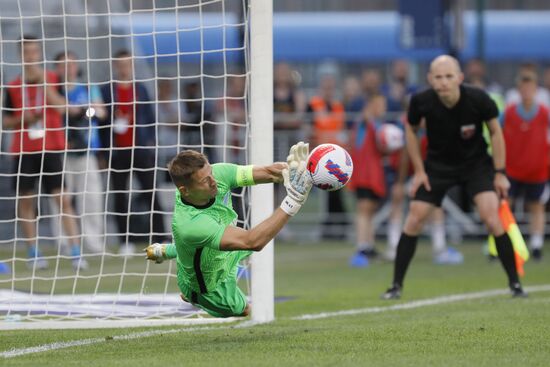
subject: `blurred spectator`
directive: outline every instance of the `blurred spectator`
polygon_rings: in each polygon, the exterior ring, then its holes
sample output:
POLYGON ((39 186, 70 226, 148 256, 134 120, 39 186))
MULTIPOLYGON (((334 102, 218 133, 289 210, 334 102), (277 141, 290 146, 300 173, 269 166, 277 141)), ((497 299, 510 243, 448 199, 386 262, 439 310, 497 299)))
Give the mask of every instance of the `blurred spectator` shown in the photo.
POLYGON ((313 147, 326 143, 332 143, 344 146, 346 142, 345 127, 345 113, 343 103, 336 99, 337 83, 334 75, 324 75, 320 77, 318 94, 312 97, 308 103, 307 110, 311 117, 312 132, 310 141, 313 147))
POLYGON ((180 144, 183 144, 186 149, 196 149, 201 151, 207 155, 211 163, 217 162, 217 158, 214 151, 214 147, 216 140, 216 126, 213 122, 214 114, 214 109, 212 103, 204 98, 201 85, 198 81, 192 81, 183 85, 181 108, 181 119, 180 123, 181 139, 180 144))
MULTIPOLYGON (((500 112, 504 111, 505 103, 504 98, 500 93, 496 92, 492 92, 488 91, 487 86, 484 84, 483 79, 475 79, 469 84, 485 91, 486 91, 496 104, 500 112)), ((487 135, 489 130, 485 127, 484 129, 484 133, 487 132, 487 135)), ((489 135, 488 135, 487 136, 487 142, 490 142, 489 135)))
POLYGON ((363 71, 361 79, 361 85, 364 97, 367 102, 373 96, 380 94, 381 92, 382 77, 379 71, 374 69, 368 69, 363 71))
MULTIPOLYGON (((304 125, 304 115, 306 108, 307 101, 303 90, 298 87, 300 82, 300 76, 296 71, 292 70, 289 64, 283 62, 275 65, 274 70, 274 152, 275 160, 282 161, 286 161, 286 155, 290 146, 301 140, 304 140, 304 134, 308 127, 304 125)), ((276 194, 275 201, 280 202, 287 193, 283 185, 275 185, 275 192, 276 194)), ((283 227, 279 236, 286 236, 288 232, 287 228, 283 227)))
MULTIPOLYGON (((550 107, 550 92, 545 88, 539 85, 536 90, 535 101, 537 104, 541 104, 547 107, 550 107)), ((511 89, 506 93, 505 100, 506 104, 521 104, 521 96, 519 91, 517 87, 511 89)), ((535 75, 538 73, 537 66, 532 63, 525 63, 520 66, 518 74, 527 73, 534 73, 535 75)))
POLYGON ((76 55, 70 51, 59 53, 56 57, 56 74, 63 83, 61 91, 67 100, 68 104, 65 114, 65 120, 67 127, 67 154, 65 164, 65 177, 66 189, 74 198, 75 210, 81 219, 81 230, 84 245, 92 252, 103 252, 105 230, 103 225, 104 203, 103 193, 105 192, 100 174, 96 153, 100 146, 96 117, 104 120, 107 112, 102 100, 99 88, 94 85, 89 85, 79 82, 78 78, 80 73, 76 55))
POLYGON ((417 87, 409 84, 409 63, 405 60, 399 59, 392 62, 390 74, 387 83, 383 85, 381 89, 387 100, 387 111, 394 114, 393 119, 397 119, 399 115, 395 115, 404 111, 410 97, 417 89, 417 87))
POLYGON ((241 164, 245 164, 245 153, 244 149, 246 145, 246 123, 247 121, 245 99, 246 95, 246 77, 243 75, 239 76, 232 76, 227 78, 227 94, 224 99, 218 107, 218 110, 221 115, 222 121, 227 121, 229 128, 226 146, 231 146, 230 151, 233 157, 232 161, 241 164))
POLYGON ((486 74, 486 69, 485 64, 482 59, 476 58, 472 58, 466 63, 464 75, 465 77, 465 82, 479 87, 485 90, 489 94, 493 93, 498 95, 502 95, 503 91, 502 86, 495 82, 490 80, 486 74))
MULTIPOLYGON (((408 154, 405 147, 390 155, 385 169, 386 179, 386 186, 389 192, 390 210, 386 231, 387 237, 387 249, 385 255, 386 259, 392 261, 395 259, 396 249, 401 232, 403 216, 405 208, 406 194, 405 188, 413 169, 409 161, 408 154)), ((406 117, 402 115, 397 123, 402 129, 406 117)))
POLYGON ((183 84, 181 108, 182 116, 182 124, 181 128, 184 133, 182 135, 183 139, 182 143, 187 148, 196 149, 200 150, 202 146, 201 122, 202 120, 202 97, 199 82, 193 81, 183 84))
POLYGON ((354 163, 354 174, 349 185, 355 192, 357 201, 356 208, 356 253, 350 258, 350 266, 357 267, 364 267, 368 265, 370 259, 376 257, 378 253, 375 249, 375 229, 373 223, 373 218, 380 204, 386 196, 386 188, 383 159, 383 155, 378 148, 376 138, 376 129, 384 123, 383 119, 386 114, 386 98, 381 95, 372 96, 363 110, 363 118, 355 126, 353 131, 352 156, 354 163))
POLYGON ((296 80, 295 73, 287 63, 277 63, 274 68, 274 108, 275 118, 274 125, 275 129, 288 130, 297 130, 302 128, 303 117, 306 107, 306 98, 304 92, 298 88, 299 82, 296 80))
POLYGON ((540 260, 542 256, 542 249, 544 241, 545 221, 545 205, 548 200, 549 193, 548 182, 548 161, 549 147, 547 137, 549 126, 550 115, 547 107, 536 101, 536 95, 538 86, 536 73, 531 70, 521 69, 517 78, 517 88, 522 102, 509 105, 502 116, 503 132, 506 144, 506 172, 510 180, 511 187, 509 193, 511 201, 523 196, 529 210, 530 234, 530 249, 534 259, 540 260))
MULTIPOLYGON (((246 84, 247 80, 245 75, 235 75, 227 77, 227 89, 226 94, 223 99, 218 101, 217 108, 218 120, 225 122, 225 127, 224 135, 226 140, 223 142, 224 150, 222 160, 228 162, 233 162, 239 164, 246 164, 246 150, 247 144, 246 140, 247 126, 246 106, 245 102, 246 94, 246 84)), ((246 209, 245 206, 246 200, 240 200, 246 191, 241 186, 232 190, 232 197, 233 207, 238 216, 238 225, 242 226, 244 222, 246 209)))
POLYGON ((543 72, 542 87, 550 91, 550 66, 547 66, 544 70, 543 72))
POLYGON ((346 127, 349 129, 353 128, 355 121, 361 120, 361 112, 364 106, 365 99, 361 92, 361 87, 359 81, 355 76, 349 76, 344 79, 343 91, 342 95, 343 99, 344 108, 346 115, 346 127))
POLYGON ((244 123, 246 119, 245 100, 246 95, 247 79, 245 75, 227 76, 227 91, 226 108, 225 112, 230 122, 239 123, 244 123))
MULTIPOLYGON (((134 81, 133 64, 131 54, 126 50, 120 50, 113 57, 113 66, 116 79, 101 89, 103 99, 108 107, 107 118, 101 122, 100 136, 110 167, 110 178, 115 198, 115 212, 118 231, 121 242, 120 253, 129 254, 136 252, 133 237, 129 235, 131 219, 136 210, 131 207, 135 204, 132 193, 128 180, 131 174, 135 174, 140 183, 142 192, 139 196, 147 206, 147 213, 153 212, 153 227, 152 242, 159 242, 165 239, 162 211, 157 195, 154 195, 155 183, 155 124, 156 120, 151 100, 145 87, 142 83, 134 81)), ((145 222, 150 224, 150 219, 145 222)))
POLYGON ((218 120, 226 123, 226 131, 224 134, 227 140, 223 144, 231 155, 231 157, 226 157, 224 152, 224 161, 231 161, 238 164, 245 164, 245 154, 247 126, 247 121, 245 100, 246 96, 246 75, 237 75, 227 77, 227 90, 225 98, 219 101, 217 107, 218 120))
POLYGON ((182 143, 178 128, 179 112, 179 103, 177 97, 174 92, 174 84, 172 80, 166 79, 159 79, 157 85, 157 114, 158 136, 158 167, 161 167, 166 174, 164 177, 168 182, 170 179, 166 169, 168 163, 178 152, 178 145, 182 143))
MULTIPOLYGON (((347 142, 345 127, 345 114, 343 104, 335 98, 337 83, 335 74, 332 72, 325 72, 320 75, 318 95, 312 97, 309 102, 308 107, 308 111, 312 118, 311 124, 312 128, 312 133, 310 141, 313 148, 321 144, 328 143, 333 143, 344 147, 347 142)), ((345 225, 347 224, 346 213, 341 190, 328 192, 328 210, 326 218, 323 225, 323 231, 322 236, 326 239, 344 239, 346 234, 345 225)))
POLYGON ((44 269, 48 265, 38 248, 37 227, 37 209, 35 198, 40 198, 44 192, 51 195, 61 209, 63 226, 71 245, 72 262, 75 269, 87 269, 87 261, 81 257, 80 236, 75 218, 70 196, 63 193, 63 158, 65 147, 65 133, 62 122, 61 113, 65 110, 66 100, 57 89, 58 79, 55 73, 45 70, 42 58, 43 53, 40 42, 34 37, 26 35, 21 38, 21 57, 23 64, 23 73, 6 86, 3 114, 3 128, 15 130, 11 148, 14 158, 14 188, 17 194, 18 214, 25 241, 28 245, 29 268, 44 269), (35 191, 37 181, 44 186, 35 191))
MULTIPOLYGON (((544 69, 543 76, 543 86, 546 90, 550 91, 550 66, 548 66, 544 69)), ((550 174, 550 150, 549 152, 549 156, 548 160, 549 168, 549 176, 550 174)), ((549 137, 548 138, 550 142, 550 131, 549 133, 549 137)), ((550 109, 550 106, 546 106, 549 107, 550 109)), ((550 180, 549 183, 550 185, 550 180)), ((547 206, 548 208, 548 203, 547 206)))

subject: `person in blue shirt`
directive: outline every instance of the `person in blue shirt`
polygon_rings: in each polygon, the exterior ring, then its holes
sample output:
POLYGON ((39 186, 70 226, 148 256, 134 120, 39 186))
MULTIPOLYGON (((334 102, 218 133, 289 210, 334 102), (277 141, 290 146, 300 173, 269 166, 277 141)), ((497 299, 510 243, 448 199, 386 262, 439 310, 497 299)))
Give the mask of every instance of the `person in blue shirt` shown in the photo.
POLYGON ((63 83, 60 88, 68 103, 64 117, 67 134, 67 152, 65 166, 65 181, 68 191, 75 195, 75 209, 81 220, 81 228, 83 239, 83 243, 90 252, 97 253, 103 252, 104 244, 103 205, 104 201, 103 194, 105 190, 100 175, 97 152, 100 147, 96 118, 105 118, 106 110, 98 87, 89 83, 89 80, 79 81, 81 71, 78 64, 78 56, 73 52, 68 50, 59 53, 55 58, 57 62, 55 70, 63 83))

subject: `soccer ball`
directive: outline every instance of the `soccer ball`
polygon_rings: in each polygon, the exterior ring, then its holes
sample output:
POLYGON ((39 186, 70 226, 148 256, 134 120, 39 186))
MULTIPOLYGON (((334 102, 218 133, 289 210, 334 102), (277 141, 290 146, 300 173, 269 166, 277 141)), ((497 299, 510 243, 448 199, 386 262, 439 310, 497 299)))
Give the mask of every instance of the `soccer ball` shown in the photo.
POLYGON ((394 152, 404 147, 405 142, 403 130, 394 124, 390 123, 383 123, 376 131, 376 139, 378 147, 381 152, 386 154, 394 152))
POLYGON ((353 163, 351 158, 347 151, 341 147, 335 144, 323 144, 316 147, 309 155, 307 163, 307 168, 311 175, 314 186, 324 190, 331 191, 339 190, 347 184, 352 176, 353 168, 353 163))

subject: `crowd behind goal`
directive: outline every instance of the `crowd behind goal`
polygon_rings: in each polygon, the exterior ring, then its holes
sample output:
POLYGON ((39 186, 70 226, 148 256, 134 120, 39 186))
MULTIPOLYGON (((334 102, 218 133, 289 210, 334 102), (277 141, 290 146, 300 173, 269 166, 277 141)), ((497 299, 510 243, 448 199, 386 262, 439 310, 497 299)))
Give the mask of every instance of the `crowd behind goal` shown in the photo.
MULTIPOLYGON (((42 42, 30 34, 21 39, 22 76, 3 82, 2 101, 2 161, 10 164, 4 176, 11 179, 10 185, 2 185, 2 197, 17 202, 11 218, 3 222, 18 225, 21 231, 13 230, 10 238, 2 238, 3 245, 20 239, 27 244, 30 268, 43 269, 49 265, 41 256, 38 232, 40 218, 61 208, 62 226, 51 220, 51 232, 67 243, 74 269, 86 270, 87 264, 81 252, 102 253, 107 246, 115 246, 123 254, 136 254, 136 244, 170 241, 168 221, 170 210, 161 199, 163 185, 169 181, 165 165, 181 149, 194 149, 206 153, 212 163, 225 161, 244 164, 247 134, 247 73, 227 75, 227 91, 223 97, 215 100, 203 98, 202 79, 155 78, 155 87, 136 81, 133 54, 127 49, 117 49, 112 56, 112 80, 101 85, 89 85, 80 77, 85 60, 71 49, 58 50, 54 68, 44 68, 42 42), (139 182, 138 187, 132 184, 132 177, 139 182), (16 127, 24 125, 23 135, 16 127), (105 240, 105 233, 113 235, 105 240)), ((283 160, 288 147, 298 140, 309 141, 312 147, 327 142, 338 144, 350 150, 358 143, 357 132, 363 124, 405 124, 404 115, 410 95, 424 88, 424 83, 411 83, 423 77, 413 74, 408 60, 394 60, 387 66, 387 72, 366 66, 349 75, 342 75, 338 68, 329 62, 320 64, 315 72, 315 88, 302 89, 302 76, 295 66, 285 62, 276 63, 274 70, 274 96, 275 160, 283 160)), ((387 190, 380 203, 366 214, 340 191, 319 196, 324 218, 320 235, 323 239, 356 241, 358 252, 366 258, 380 257, 393 258, 392 247, 400 230, 405 193, 395 185, 405 183, 398 170, 399 153, 382 154, 387 190), (353 217, 369 220, 385 201, 391 204, 386 222, 388 246, 383 255, 375 246, 376 228, 366 228, 368 239, 360 240, 350 227, 366 232, 363 223, 351 221, 353 217)), ((488 78, 484 63, 476 58, 464 62, 465 82, 488 91, 503 113, 508 106, 523 104, 526 95, 520 90, 525 83, 531 84, 535 106, 550 107, 550 68, 542 70, 538 64, 526 63, 518 66, 514 83, 506 86, 488 78)), ((439 213, 431 226, 434 260, 439 263, 457 263, 463 260, 460 252, 447 246, 445 213, 439 213)), ((533 220, 528 233, 532 248, 542 250, 545 218, 540 209, 546 204, 547 196, 542 194, 535 199, 540 205, 534 210, 527 197, 528 218, 533 220)), ((466 212, 471 208, 458 191, 453 197, 454 206, 466 212)), ((365 262, 352 255, 350 266, 365 266, 365 262)), ((549 150, 546 145, 539 155, 547 158, 549 150)))

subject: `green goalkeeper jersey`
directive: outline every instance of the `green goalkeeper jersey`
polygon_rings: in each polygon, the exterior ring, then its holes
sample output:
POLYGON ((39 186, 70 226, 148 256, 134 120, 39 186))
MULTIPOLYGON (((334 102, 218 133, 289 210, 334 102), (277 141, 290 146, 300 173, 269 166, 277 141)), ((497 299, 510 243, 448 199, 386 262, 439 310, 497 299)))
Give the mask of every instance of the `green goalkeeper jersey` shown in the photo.
MULTIPOLYGON (((252 166, 238 166, 234 164, 220 163, 212 165, 212 171, 218 187, 218 192, 214 200, 202 207, 197 207, 182 201, 179 191, 176 191, 176 199, 172 224, 173 239, 177 256, 178 285, 182 291, 189 289, 199 293, 206 293, 216 288, 218 284, 233 274, 240 260, 252 253, 248 251, 220 251, 220 245, 221 239, 227 226, 236 224, 237 214, 232 208, 231 189, 242 186, 254 184, 252 176, 252 166)), ((171 245, 167 252, 169 258, 174 251, 171 245)))

